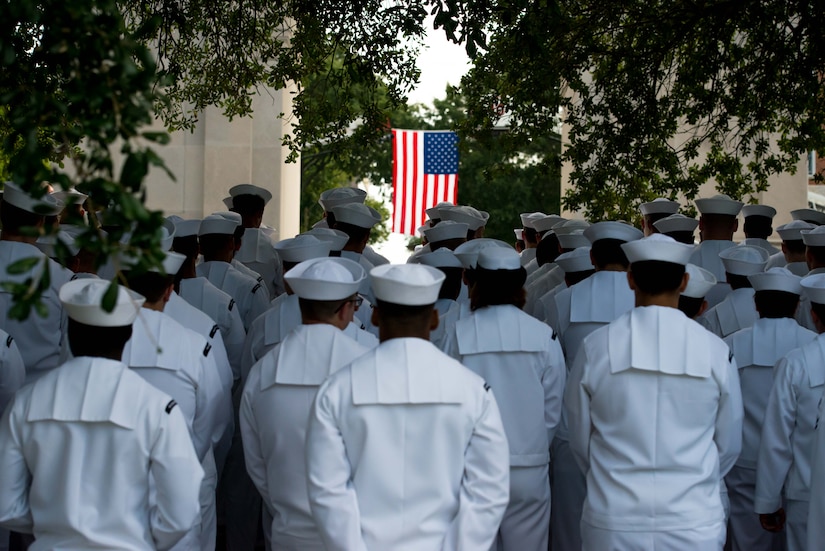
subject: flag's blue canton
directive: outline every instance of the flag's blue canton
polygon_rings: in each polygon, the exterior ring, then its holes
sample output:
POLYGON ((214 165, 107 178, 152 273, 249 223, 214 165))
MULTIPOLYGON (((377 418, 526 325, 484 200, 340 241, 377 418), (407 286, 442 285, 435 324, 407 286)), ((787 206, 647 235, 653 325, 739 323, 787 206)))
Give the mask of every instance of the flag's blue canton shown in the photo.
POLYGON ((458 151, 457 147, 458 137, 456 133, 452 132, 425 132, 424 137, 423 162, 425 174, 456 174, 458 171, 458 151))

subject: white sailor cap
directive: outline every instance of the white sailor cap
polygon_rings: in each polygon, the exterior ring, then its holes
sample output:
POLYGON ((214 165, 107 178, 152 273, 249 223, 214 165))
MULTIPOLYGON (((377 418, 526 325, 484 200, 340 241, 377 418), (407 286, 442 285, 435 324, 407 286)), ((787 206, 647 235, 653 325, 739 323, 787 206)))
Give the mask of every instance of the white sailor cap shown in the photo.
POLYGON ((552 226, 554 233, 558 236, 568 233, 571 233, 577 230, 585 230, 591 225, 588 221, 573 219, 571 220, 567 220, 561 221, 552 226))
POLYGON ((213 214, 204 218, 201 222, 198 234, 200 236, 211 234, 234 235, 235 230, 239 225, 236 221, 227 219, 222 216, 213 214))
POLYGON ((566 273, 571 273, 589 271, 594 269, 590 255, 591 249, 589 245, 580 247, 568 252, 563 253, 556 258, 555 263, 566 273))
POLYGON ((547 216, 541 212, 527 212, 520 214, 520 218, 523 228, 534 228, 533 223, 534 221, 547 216))
POLYGON ((176 227, 174 222, 168 219, 164 219, 160 228, 160 246, 162 251, 167 251, 171 249, 176 232, 176 227))
POLYGON ((275 244, 274 247, 282 261, 296 263, 305 261, 316 258, 328 257, 331 246, 329 242, 323 241, 312 235, 306 234, 301 234, 294 238, 282 240, 275 244))
POLYGON ((234 206, 234 198, 230 196, 229 197, 225 197, 222 201, 227 209, 232 209, 234 206))
POLYGON ((680 203, 661 197, 649 202, 642 203, 639 208, 642 215, 645 216, 653 214, 666 214, 670 215, 675 213, 679 210, 680 203))
POLYGON ((439 209, 442 220, 452 220, 458 222, 462 222, 468 224, 468 229, 474 231, 485 225, 488 218, 489 214, 469 206, 457 206, 449 209, 439 209))
POLYGON ((790 212, 793 220, 800 220, 817 225, 821 225, 825 224, 825 212, 821 212, 810 208, 804 208, 802 209, 797 209, 790 212))
POLYGON ((686 288, 681 294, 683 296, 700 299, 704 298, 711 289, 717 284, 717 280, 713 273, 696 265, 690 263, 686 265, 685 269, 689 276, 688 282, 686 288))
POLYGON ((816 226, 811 229, 801 230, 800 232, 802 239, 806 246, 815 247, 825 247, 825 226, 816 226))
POLYGON ((381 216, 376 210, 362 203, 354 203, 353 202, 338 205, 332 208, 332 212, 336 222, 344 223, 363 228, 371 228, 381 221, 381 216))
POLYGON ((302 235, 310 235, 320 240, 329 243, 330 247, 330 251, 341 251, 348 241, 350 237, 344 232, 329 228, 320 228, 314 228, 306 232, 302 235))
POLYGON ((644 235, 642 231, 624 222, 614 221, 603 221, 592 225, 584 231, 585 238, 586 236, 591 244, 604 239, 612 239, 629 242, 641 239, 644 235))
POLYGON ((426 209, 426 214, 429 219, 432 220, 434 219, 441 220, 440 209, 445 208, 450 208, 455 206, 454 204, 444 201, 440 202, 434 206, 426 209))
POLYGON ((749 204, 743 206, 741 210, 742 215, 746 218, 752 216, 760 216, 772 219, 774 218, 777 212, 775 208, 767 205, 753 205, 749 204))
POLYGON ((443 220, 435 226, 424 230, 424 234, 429 242, 433 243, 450 239, 455 239, 466 238, 469 226, 466 223, 449 220, 443 220))
POLYGON ((800 220, 795 220, 786 224, 779 226, 776 230, 777 233, 783 241, 803 240, 801 232, 814 229, 816 225, 800 220))
POLYGON ((422 238, 425 236, 424 232, 431 227, 429 219, 420 226, 416 229, 416 233, 422 238))
POLYGON ((232 198, 243 195, 250 195, 260 197, 264 202, 265 205, 271 200, 272 196, 271 192, 261 187, 250 184, 241 184, 233 186, 229 189, 229 193, 232 198))
POLYGON ((179 220, 175 220, 175 237, 186 237, 197 236, 201 225, 201 220, 199 219, 187 220, 181 219, 179 220))
POLYGON ((293 292, 300 298, 311 300, 326 301, 342 300, 356 294, 361 283, 366 277, 366 272, 360 264, 350 259, 340 258, 319 257, 302 261, 284 274, 284 279, 289 285, 293 292))
POLYGON ((72 205, 82 205, 88 197, 88 195, 79 192, 73 188, 66 190, 54 191, 51 195, 65 206, 72 205))
POLYGON ((800 295, 802 291, 801 282, 802 278, 794 274, 784 267, 774 267, 766 271, 748 276, 749 281, 756 292, 763 291, 782 291, 795 294, 800 295))
POLYGON ((330 212, 334 207, 351 203, 364 203, 367 193, 365 191, 355 187, 339 187, 326 190, 320 194, 318 202, 325 212, 330 212))
POLYGON ((463 268, 463 264, 453 252, 446 248, 443 247, 435 251, 421 254, 416 257, 416 261, 419 263, 438 268, 463 268))
POLYGON ((678 242, 671 237, 661 234, 653 234, 647 237, 623 243, 621 247, 630 263, 645 261, 660 261, 683 265, 687 264, 694 250, 693 246, 678 242))
POLYGON ((590 247, 591 243, 589 239, 584 234, 585 229, 575 229, 569 233, 557 234, 559 245, 562 249, 576 249, 584 247, 590 247))
POLYGON ((436 268, 422 264, 386 264, 373 268, 370 272, 371 282, 376 299, 393 304, 416 306, 433 304, 437 301, 442 284, 446 277, 443 271, 436 268))
POLYGON ((750 276, 764 271, 766 265, 769 258, 768 252, 761 248, 745 245, 738 245, 724 250, 719 253, 725 272, 736 275, 750 276))
MULTIPOLYGON (((168 275, 173 275, 177 274, 186 259, 186 255, 172 251, 165 251, 165 256, 162 262, 163 271, 168 275)), ((153 268, 149 271, 159 272, 158 268, 153 268)))
POLYGON ((64 208, 64 204, 52 195, 47 193, 40 198, 36 198, 24 191, 16 184, 10 181, 4 183, 3 196, 3 201, 24 211, 44 216, 54 216, 59 214, 64 208))
POLYGON ((533 226, 536 231, 540 233, 543 233, 551 230, 560 222, 566 221, 566 219, 558 215, 551 214, 533 221, 533 226))
POLYGON ((62 229, 55 234, 38 237, 35 243, 36 247, 47 256, 53 258, 57 256, 56 244, 58 240, 67 248, 71 256, 76 256, 81 249, 75 242, 75 237, 62 229))
POLYGON ((653 223, 653 226, 662 233, 666 234, 674 232, 693 232, 699 224, 698 220, 677 213, 659 220, 653 223))
POLYGON ((523 241, 523 228, 514 228, 513 230, 516 240, 521 241, 523 241))
POLYGON ((211 213, 215 216, 219 216, 227 220, 235 222, 239 227, 242 223, 243 217, 239 213, 231 211, 218 211, 218 212, 211 213))
POLYGON ((804 277, 800 282, 805 296, 813 303, 820 304, 825 304, 825 274, 815 274, 804 277))
POLYGON ((117 284, 101 279, 77 279, 66 283, 59 289, 59 297, 68 317, 80 323, 87 325, 99 327, 118 327, 131 325, 138 314, 145 300, 142 296, 122 286, 118 286, 116 300, 112 311, 108 312, 102 307, 103 298, 110 285, 117 284))
POLYGON ((513 248, 492 247, 488 247, 479 251, 477 262, 477 267, 487 270, 517 270, 522 268, 519 255, 513 248))
POLYGON ((697 209, 701 214, 713 214, 733 216, 737 216, 741 210, 744 204, 743 202, 734 200, 728 196, 723 194, 718 194, 712 197, 696 199, 695 202, 697 209))
POLYGON ((478 238, 463 243, 454 250, 454 254, 460 259, 465 269, 475 269, 477 265, 478 255, 481 250, 488 247, 496 247, 512 249, 511 245, 499 240, 490 238, 478 238))

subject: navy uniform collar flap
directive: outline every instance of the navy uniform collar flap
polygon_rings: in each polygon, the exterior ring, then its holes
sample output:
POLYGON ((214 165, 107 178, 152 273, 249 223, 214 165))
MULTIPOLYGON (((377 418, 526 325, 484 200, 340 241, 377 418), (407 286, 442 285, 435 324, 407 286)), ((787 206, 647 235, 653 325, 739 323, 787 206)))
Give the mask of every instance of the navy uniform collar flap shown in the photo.
POLYGON ((821 336, 816 339, 815 344, 801 348, 809 378, 809 386, 813 388, 825 385, 825 337, 821 336))
POLYGON ((127 429, 133 429, 136 425, 142 394, 135 389, 134 381, 129 385, 127 367, 120 362, 99 358, 81 357, 71 360, 57 371, 57 378, 44 379, 35 384, 27 417, 29 422, 42 421, 87 422, 92 423, 108 422, 127 429))
POLYGON ((714 307, 721 330, 724 335, 729 335, 741 329, 751 326, 758 317, 755 308, 754 297, 755 291, 751 288, 741 288, 732 291, 717 305, 714 307))
POLYGON ((180 285, 182 295, 188 295, 193 299, 188 302, 194 304, 204 304, 204 293, 206 278, 202 277, 196 277, 181 280, 180 285))
POLYGON ((723 282, 726 280, 724 266, 719 257, 719 253, 728 248, 735 246, 734 241, 722 240, 712 240, 699 243, 690 261, 713 273, 719 282, 723 282))
POLYGON ((710 341, 712 335, 703 328, 687 319, 679 309, 653 306, 636 308, 626 315, 608 326, 608 348, 611 372, 616 373, 631 369, 674 375, 683 375, 702 378, 711 376, 710 341))
POLYGON ((552 336, 551 330, 544 324, 513 306, 490 306, 474 311, 472 315, 456 322, 456 338, 460 355, 502 352, 536 352, 544 350, 552 336))
POLYGON ((428 341, 414 338, 403 338, 386 341, 366 355, 353 362, 351 370, 353 403, 357 405, 386 404, 456 404, 462 402, 462 395, 466 396, 466 390, 450 376, 450 370, 446 364, 453 363, 457 369, 461 369, 460 364, 442 353, 428 341))
POLYGON ((193 361, 187 354, 192 349, 180 341, 184 328, 167 315, 143 308, 134 324, 132 337, 124 350, 123 362, 132 368, 153 367, 175 371, 179 370, 187 362, 193 361))
POLYGON ((801 347, 811 341, 815 337, 814 333, 802 328, 793 318, 766 319, 759 319, 753 326, 750 363, 746 363, 738 357, 738 348, 734 348, 738 365, 752 365, 772 368, 778 360, 792 350, 801 347))
POLYGON ((301 325, 302 321, 298 296, 294 295, 281 295, 285 298, 280 299, 277 304, 266 314, 264 325, 265 325, 264 342, 269 346, 282 342, 284 339, 292 330, 301 325))
POLYGON ((570 323, 609 323, 634 307, 635 297, 628 284, 626 272, 601 271, 570 287, 570 323))
POLYGON ((275 257, 271 239, 259 228, 246 228, 242 240, 241 248, 236 252, 235 257, 240 263, 257 262, 270 262, 275 257))
POLYGON ((325 324, 300 325, 275 349, 263 357, 261 369, 261 390, 265 390, 276 384, 304 386, 319 386, 328 376, 367 352, 368 349, 347 336, 334 326, 325 324))

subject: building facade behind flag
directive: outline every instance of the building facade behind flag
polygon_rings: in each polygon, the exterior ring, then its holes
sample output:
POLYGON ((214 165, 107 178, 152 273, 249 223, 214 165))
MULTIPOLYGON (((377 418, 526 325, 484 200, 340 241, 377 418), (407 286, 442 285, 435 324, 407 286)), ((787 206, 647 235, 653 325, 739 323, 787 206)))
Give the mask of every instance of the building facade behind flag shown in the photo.
POLYGON ((415 235, 417 228, 423 224, 426 219, 426 209, 444 201, 455 203, 457 196, 458 172, 458 135, 451 131, 429 131, 393 129, 393 218, 392 231, 408 235, 415 235))

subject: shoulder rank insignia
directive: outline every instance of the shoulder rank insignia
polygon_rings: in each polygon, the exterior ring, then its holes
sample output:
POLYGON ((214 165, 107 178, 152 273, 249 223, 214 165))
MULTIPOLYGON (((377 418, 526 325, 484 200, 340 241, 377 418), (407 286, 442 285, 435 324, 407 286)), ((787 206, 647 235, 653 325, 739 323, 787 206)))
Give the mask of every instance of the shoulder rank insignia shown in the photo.
POLYGON ((10 334, 7 338, 6 345, 8 347, 10 347, 13 341, 13 338, 10 334))
POLYGON ((165 410, 166 414, 170 414, 170 413, 177 404, 176 400, 172 400, 166 405, 165 410))
POLYGON ((490 386, 489 384, 485 382, 484 385, 484 389, 485 391, 489 391, 491 387, 490 386))
POLYGON ((730 363, 733 360, 734 356, 732 351, 730 351, 729 354, 728 362, 730 363))
POLYGON ((257 290, 261 288, 263 284, 259 283, 253 287, 251 291, 253 294, 257 292, 257 290))
POLYGON ((207 343, 204 349, 203 350, 203 356, 206 357, 207 357, 211 349, 211 344, 207 343))
POLYGON ((228 310, 232 310, 235 304, 235 300, 233 299, 231 299, 228 305, 228 310))
POLYGON ((213 327, 209 334, 210 338, 214 338, 215 335, 219 329, 218 325, 217 324, 213 326, 213 327))
POLYGON ((558 335, 557 334, 555 331, 552 331, 552 340, 557 340, 558 335))

